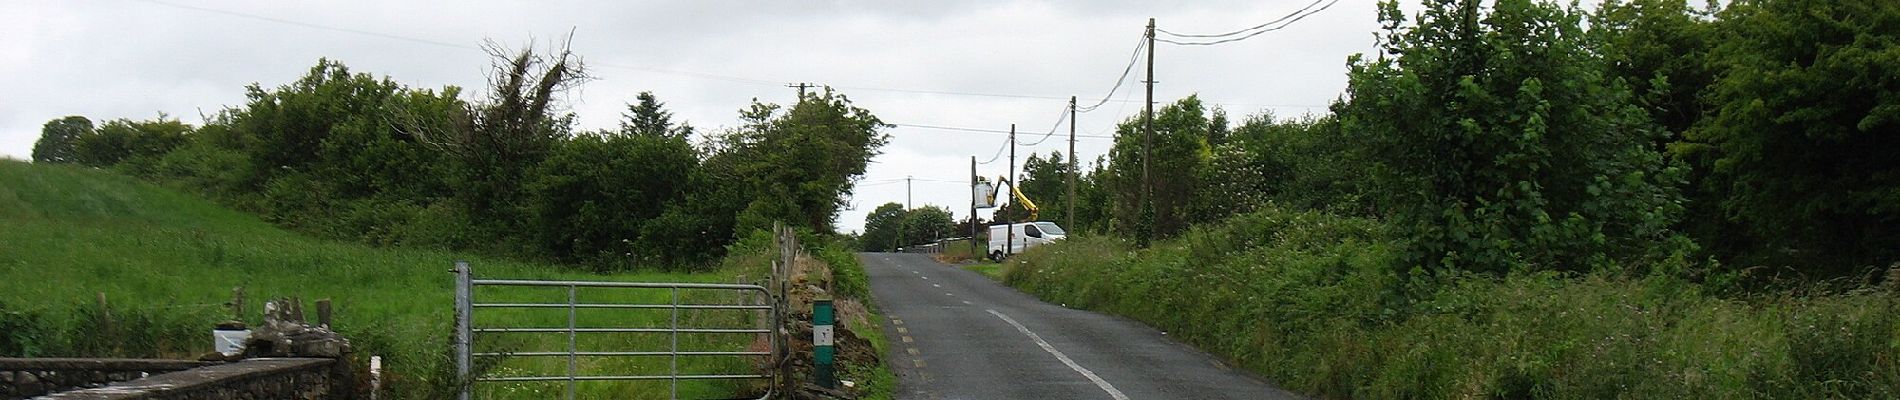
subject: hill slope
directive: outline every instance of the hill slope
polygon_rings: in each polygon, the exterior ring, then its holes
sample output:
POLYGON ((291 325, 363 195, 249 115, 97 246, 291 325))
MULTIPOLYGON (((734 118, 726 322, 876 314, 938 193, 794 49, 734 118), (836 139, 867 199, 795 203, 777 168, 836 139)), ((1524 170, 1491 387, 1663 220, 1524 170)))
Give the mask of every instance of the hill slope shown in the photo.
MULTIPOLYGON (((191 357, 210 350, 209 330, 216 322, 231 318, 227 305, 234 287, 245 288, 247 320, 254 324, 264 299, 286 297, 335 299, 337 329, 353 340, 359 354, 384 355, 400 398, 414 398, 447 389, 453 297, 452 276, 445 272, 456 258, 470 260, 478 276, 535 279, 731 282, 737 270, 706 274, 635 274, 597 275, 569 272, 554 266, 522 263, 440 251, 380 248, 310 238, 276 228, 251 215, 226 209, 192 196, 100 170, 0 160, 0 356, 90 356, 191 357), (96 297, 104 295, 106 313, 96 297)), ((603 292, 582 294, 590 301, 665 301, 665 293, 603 292)), ((583 324, 641 324, 661 321, 657 315, 583 315, 583 324)), ((553 385, 500 385, 488 389, 503 397, 540 398, 553 385)), ((665 390, 665 385, 598 383, 582 389, 628 395, 628 391, 665 390)), ((494 319, 478 318, 477 323, 554 324, 552 317, 498 314, 494 319)), ((615 345, 661 345, 665 337, 616 339, 615 345)), ((541 348, 545 341, 503 338, 502 347, 541 348)), ((509 360, 500 369, 541 369, 540 360, 509 360)), ((553 293, 521 292, 494 295, 553 301, 553 293)), ((682 367, 733 367, 739 360, 682 363, 682 367)), ((686 391, 720 393, 732 388, 707 386, 686 391)), ((632 363, 622 360, 591 360, 590 365, 632 363)), ((686 342, 710 345, 712 339, 686 338, 686 342)))

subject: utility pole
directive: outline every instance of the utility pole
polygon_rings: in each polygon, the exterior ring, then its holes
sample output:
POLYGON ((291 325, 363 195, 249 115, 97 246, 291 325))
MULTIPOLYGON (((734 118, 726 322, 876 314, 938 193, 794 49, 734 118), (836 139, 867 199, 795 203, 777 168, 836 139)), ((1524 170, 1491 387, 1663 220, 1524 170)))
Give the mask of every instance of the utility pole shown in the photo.
POLYGON ((901 218, 897 236, 897 243, 895 247, 901 248, 906 241, 904 236, 906 232, 908 218, 911 207, 911 186, 912 176, 907 176, 905 180, 906 184, 906 200, 904 204, 904 210, 901 218))
POLYGON ((979 178, 976 171, 976 155, 971 156, 970 172, 971 182, 970 188, 971 198, 969 218, 970 222, 970 229, 969 242, 972 253, 972 257, 980 258, 985 255, 978 252, 977 239, 978 227, 976 209, 976 205, 978 201, 977 194, 975 189, 979 178))
POLYGON ((792 84, 788 84, 787 87, 797 88, 798 92, 798 102, 802 104, 802 102, 806 96, 806 89, 811 87, 815 87, 815 85, 808 83, 796 83, 792 84))
MULTIPOLYGON (((1011 124, 1010 131, 1008 139, 1009 143, 1009 164, 1007 174, 1012 193, 1018 190, 1018 183, 1015 171, 1016 124, 1011 124)), ((1007 234, 1003 253, 1006 257, 1013 254, 1014 236, 1014 231, 1013 226, 1015 221, 1005 221, 1009 224, 1006 228, 1007 234)), ((1020 207, 1019 201, 1012 197, 1010 201, 1012 205, 1020 207)), ((997 210, 1001 211, 1000 206, 997 210)))
MULTIPOLYGON (((1144 131, 1142 164, 1143 172, 1143 182, 1142 193, 1139 197, 1138 212, 1142 215, 1150 215, 1145 210, 1152 210, 1152 182, 1150 172, 1151 144, 1153 135, 1154 103, 1154 90, 1155 18, 1150 18, 1146 29, 1147 47, 1147 70, 1145 111, 1143 115, 1143 127, 1144 131)), ((1153 231, 1153 220, 1146 217, 1137 217, 1144 219, 1142 223, 1143 231, 1153 231)), ((1147 234, 1142 234, 1143 246, 1146 246, 1147 234)))
POLYGON ((1068 194, 1068 200, 1065 228, 1072 230, 1076 229, 1075 219, 1076 199, 1076 182, 1078 173, 1075 149, 1076 137, 1076 128, 1077 101, 1075 96, 1071 96, 1071 100, 1069 105, 1070 111, 1069 159, 1068 194))

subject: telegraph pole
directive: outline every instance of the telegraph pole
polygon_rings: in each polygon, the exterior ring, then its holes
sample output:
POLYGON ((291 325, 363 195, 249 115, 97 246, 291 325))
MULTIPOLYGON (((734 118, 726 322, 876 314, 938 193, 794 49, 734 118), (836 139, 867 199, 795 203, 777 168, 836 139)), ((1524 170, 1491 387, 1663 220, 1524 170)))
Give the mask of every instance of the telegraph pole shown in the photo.
MULTIPOLYGON (((1017 185, 1018 183, 1015 170, 1016 124, 1011 124, 1010 131, 1008 139, 1009 143, 1009 164, 1007 174, 1012 193, 1018 190, 1017 185)), ((1003 250, 1005 257, 1013 254, 1014 234, 1013 226, 1015 221, 1007 221, 1005 246, 1003 250)), ((1012 197, 1010 200, 1012 205, 1016 206, 1020 206, 1019 201, 1012 197)), ((998 211, 1002 210, 999 206, 998 211)))
POLYGON ((795 83, 786 85, 788 87, 796 88, 798 91, 798 102, 802 102, 806 95, 806 89, 815 86, 815 85, 808 83, 795 83))
POLYGON ((1065 228, 1072 230, 1076 229, 1075 220, 1076 198, 1076 183, 1078 171, 1075 151, 1077 102, 1076 97, 1072 96, 1069 106, 1070 110, 1069 160, 1068 193, 1068 200, 1065 228))
MULTIPOLYGON (((1152 195, 1152 182, 1150 172, 1151 144, 1153 135, 1154 103, 1154 89, 1155 19, 1151 17, 1146 28, 1147 48, 1147 70, 1145 111, 1143 115, 1143 127, 1144 131, 1142 164, 1143 172, 1143 183, 1138 212, 1147 216, 1149 212, 1141 211, 1151 209, 1152 195)), ((1153 228, 1153 220, 1145 217, 1137 217, 1146 220, 1142 222, 1142 230, 1150 232, 1153 228)), ((1146 246, 1147 235, 1143 234, 1143 246, 1146 246)))
POLYGON ((969 218, 970 222, 970 229, 969 242, 973 258, 980 258, 985 255, 978 252, 977 241, 978 225, 977 221, 976 206, 978 201, 977 194, 975 190, 979 177, 976 171, 976 156, 971 156, 970 172, 971 182, 970 188, 971 198, 969 218))
POLYGON ((897 243, 896 247, 901 248, 903 243, 906 242, 904 236, 908 219, 908 214, 911 209, 911 176, 907 176, 905 180, 906 184, 906 200, 904 204, 904 212, 901 217, 897 237, 897 243))

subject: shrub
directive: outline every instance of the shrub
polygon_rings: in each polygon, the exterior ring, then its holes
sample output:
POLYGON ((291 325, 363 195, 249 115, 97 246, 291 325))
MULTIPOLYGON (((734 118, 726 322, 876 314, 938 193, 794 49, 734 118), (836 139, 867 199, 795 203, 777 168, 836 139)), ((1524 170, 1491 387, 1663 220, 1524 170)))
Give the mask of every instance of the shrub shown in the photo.
POLYGON ((1005 282, 1049 301, 1129 316, 1263 375, 1289 389, 1329 398, 1894 398, 1900 391, 1900 316, 1892 289, 1868 289, 1842 294, 1794 294, 1748 299, 1726 299, 1706 294, 1696 285, 1666 275, 1632 279, 1620 274, 1509 273, 1503 276, 1454 272, 1415 276, 1392 272, 1401 251, 1377 221, 1267 208, 1139 250, 1114 239, 1081 237, 1031 250, 1011 261, 1005 282))

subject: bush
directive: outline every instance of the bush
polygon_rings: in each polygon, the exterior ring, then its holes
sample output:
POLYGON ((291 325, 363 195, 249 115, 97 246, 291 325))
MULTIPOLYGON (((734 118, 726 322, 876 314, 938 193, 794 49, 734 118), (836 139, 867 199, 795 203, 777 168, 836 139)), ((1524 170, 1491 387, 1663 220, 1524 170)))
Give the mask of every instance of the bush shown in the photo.
POLYGON ((833 288, 837 296, 859 299, 871 299, 871 294, 867 275, 862 264, 848 243, 835 239, 821 242, 812 250, 812 256, 831 267, 833 275, 833 288))
POLYGON ((697 166, 694 150, 683 139, 648 136, 625 136, 599 134, 580 136, 558 144, 550 155, 533 172, 529 186, 530 223, 539 246, 556 259, 566 262, 583 262, 595 264, 597 270, 629 269, 631 265, 650 265, 686 261, 674 254, 634 253, 638 250, 663 249, 667 247, 645 245, 642 226, 661 215, 667 206, 685 200, 691 171, 697 166))
POLYGON ((1081 237, 1031 250, 1011 261, 1005 282, 1049 301, 1128 316, 1263 375, 1289 389, 1328 398, 1892 398, 1900 393, 1900 317, 1891 288, 1831 295, 1793 294, 1741 300, 1718 298, 1674 277, 1627 278, 1617 274, 1512 273, 1501 277, 1458 272, 1415 276, 1393 272, 1401 250, 1377 221, 1267 208, 1140 250, 1115 239, 1081 237))

